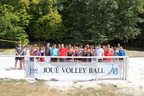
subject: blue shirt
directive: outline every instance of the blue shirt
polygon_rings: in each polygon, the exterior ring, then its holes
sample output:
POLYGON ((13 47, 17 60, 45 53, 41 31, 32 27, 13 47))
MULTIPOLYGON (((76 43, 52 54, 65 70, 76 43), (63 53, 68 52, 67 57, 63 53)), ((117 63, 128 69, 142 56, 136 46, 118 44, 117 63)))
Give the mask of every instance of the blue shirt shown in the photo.
POLYGON ((125 51, 123 50, 119 50, 119 56, 125 56, 125 51))
POLYGON ((56 48, 52 48, 50 51, 50 52, 52 55, 53 56, 58 56, 58 49, 56 48))

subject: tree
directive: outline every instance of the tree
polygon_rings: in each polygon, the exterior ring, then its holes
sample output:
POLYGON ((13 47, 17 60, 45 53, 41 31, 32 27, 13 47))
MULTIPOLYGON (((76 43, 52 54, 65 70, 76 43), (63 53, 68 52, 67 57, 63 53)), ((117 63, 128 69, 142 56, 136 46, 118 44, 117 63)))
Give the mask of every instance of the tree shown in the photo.
MULTIPOLYGON (((136 38, 137 35, 140 34, 140 28, 138 28, 137 23, 139 22, 143 22, 143 19, 139 17, 138 16, 138 12, 135 10, 138 10, 139 6, 140 0, 126 0, 128 1, 122 0, 72 0, 72 3, 70 3, 66 10, 70 11, 70 15, 66 15, 70 17, 71 18, 72 14, 76 15, 74 17, 75 23, 74 21, 71 28, 71 34, 70 34, 73 39, 79 41, 83 40, 87 41, 90 40, 95 43, 103 43, 112 40, 117 39, 122 40, 125 42, 126 42, 130 39, 132 39, 136 38)), ((65 21, 67 21, 67 17, 66 19, 62 19, 65 21)), ((66 1, 68 2, 70 0, 66 1)))
MULTIPOLYGON (((144 22, 140 22, 139 21, 138 26, 141 30, 141 32, 137 37, 137 38, 133 40, 133 38, 131 41, 130 39, 128 44, 131 45, 138 47, 143 47, 144 45, 144 22)), ((143 18, 144 20, 144 0, 139 0, 141 1, 136 4, 140 6, 137 6, 135 9, 136 13, 138 13, 138 17, 143 18)))
POLYGON ((3 0, 5 1, 1 1, 0 4, 1 4, 0 11, 1 12, 0 17, 1 22, 0 27, 0 38, 12 40, 21 41, 23 45, 24 44, 27 44, 28 42, 28 38, 27 38, 28 36, 25 31, 25 26, 27 26, 29 22, 29 16, 26 11, 26 8, 24 6, 26 5, 22 6, 23 3, 25 3, 21 1, 17 2, 19 1, 17 0, 14 2, 13 3, 8 1, 9 0, 3 0), (17 7, 14 6, 17 5, 17 7))
POLYGON ((64 27, 62 23, 61 17, 58 13, 58 9, 56 0, 40 0, 36 2, 32 1, 30 2, 29 9, 29 14, 33 15, 32 16, 32 19, 29 25, 29 33, 27 33, 35 39, 48 40, 58 41, 56 42, 61 41, 61 40, 64 36, 64 27))

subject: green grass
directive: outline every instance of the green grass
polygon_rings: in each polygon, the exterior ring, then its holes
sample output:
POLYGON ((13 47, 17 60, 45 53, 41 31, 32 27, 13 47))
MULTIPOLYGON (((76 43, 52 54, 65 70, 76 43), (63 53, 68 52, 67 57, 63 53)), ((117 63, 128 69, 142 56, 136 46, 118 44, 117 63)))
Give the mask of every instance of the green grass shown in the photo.
POLYGON ((35 82, 31 83, 30 83, 25 80, 21 79, 20 80, 10 79, 0 79, 0 96, 125 96, 124 94, 120 93, 115 93, 116 90, 120 90, 119 89, 116 85, 109 84, 111 85, 98 84, 102 87, 100 88, 95 88, 97 89, 91 88, 84 89, 80 88, 74 90, 60 91, 62 90, 50 89, 47 87, 49 86, 44 83, 47 81, 39 80, 35 82))

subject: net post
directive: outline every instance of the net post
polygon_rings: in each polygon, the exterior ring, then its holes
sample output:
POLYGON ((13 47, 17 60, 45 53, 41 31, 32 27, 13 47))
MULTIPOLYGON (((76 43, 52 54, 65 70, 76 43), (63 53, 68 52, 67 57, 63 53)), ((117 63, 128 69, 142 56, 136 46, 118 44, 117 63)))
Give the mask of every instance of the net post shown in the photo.
MULTIPOLYGON (((35 69, 36 60, 37 60, 35 56, 34 58, 34 63, 33 61, 34 65, 33 63, 33 69, 35 69)), ((36 79, 35 76, 35 74, 33 74, 33 78, 36 79)))
POLYGON ((129 57, 127 55, 126 60, 126 80, 129 80, 129 57))
POLYGON ((126 77, 125 79, 126 75, 126 59, 127 58, 123 57, 122 66, 123 64, 123 80, 126 80, 126 77))

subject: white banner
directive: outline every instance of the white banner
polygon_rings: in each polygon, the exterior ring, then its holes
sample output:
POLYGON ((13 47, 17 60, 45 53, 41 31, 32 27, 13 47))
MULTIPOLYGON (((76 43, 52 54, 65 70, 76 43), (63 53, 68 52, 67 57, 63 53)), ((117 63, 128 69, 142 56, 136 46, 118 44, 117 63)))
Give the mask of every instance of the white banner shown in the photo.
POLYGON ((31 77, 40 79, 51 80, 51 79, 58 80, 84 80, 101 79, 118 79, 123 78, 123 72, 122 63, 120 62, 110 62, 94 63, 95 62, 91 63, 87 62, 88 63, 82 63, 66 62, 60 63, 62 62, 57 63, 59 62, 26 62, 26 77, 31 77))

